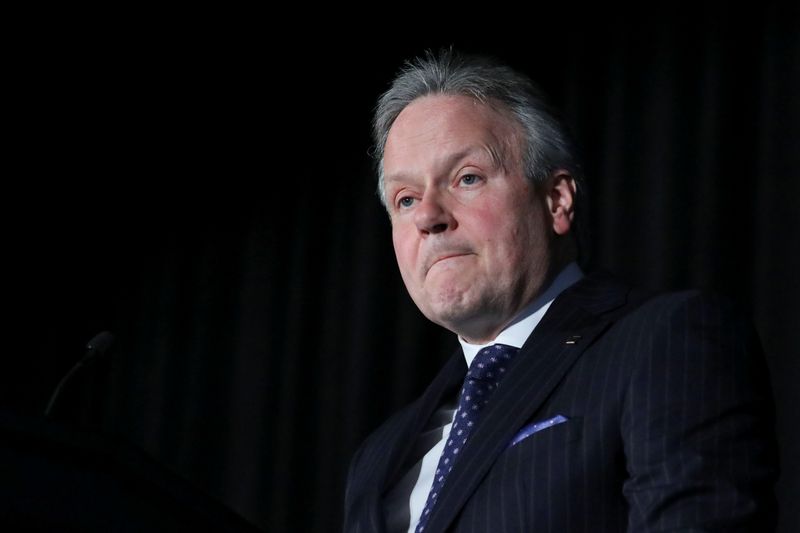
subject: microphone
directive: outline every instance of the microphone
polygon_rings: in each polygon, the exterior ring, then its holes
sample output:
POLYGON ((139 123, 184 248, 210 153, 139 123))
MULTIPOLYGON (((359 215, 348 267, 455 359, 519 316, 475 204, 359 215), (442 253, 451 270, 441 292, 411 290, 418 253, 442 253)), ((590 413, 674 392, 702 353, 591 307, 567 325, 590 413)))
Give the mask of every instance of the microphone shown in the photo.
POLYGON ((86 363, 94 358, 104 355, 113 343, 115 338, 114 335, 107 331, 103 331, 95 336, 87 343, 84 356, 69 370, 59 382, 51 396, 44 412, 45 417, 49 416, 58 397, 64 387, 78 370, 86 363))

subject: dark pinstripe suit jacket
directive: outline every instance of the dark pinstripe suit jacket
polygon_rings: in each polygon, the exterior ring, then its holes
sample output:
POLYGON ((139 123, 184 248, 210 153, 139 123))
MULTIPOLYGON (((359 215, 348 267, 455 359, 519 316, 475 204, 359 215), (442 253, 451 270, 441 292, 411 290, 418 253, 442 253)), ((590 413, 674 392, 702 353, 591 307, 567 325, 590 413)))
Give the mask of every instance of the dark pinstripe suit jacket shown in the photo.
MULTIPOLYGON (((775 522, 774 481, 777 472, 770 388, 758 343, 749 324, 723 302, 692 292, 646 297, 604 276, 589 276, 560 295, 509 367, 506 377, 488 404, 440 494, 426 531, 489 532, 721 531, 772 531, 775 522), (521 427, 562 414, 570 420, 535 433, 512 447, 507 446, 521 427)), ((421 429, 445 396, 457 390, 467 369, 459 349, 419 399, 387 421, 367 439, 352 460, 346 496, 345 532, 383 532, 382 496, 407 469, 407 456, 421 429)))

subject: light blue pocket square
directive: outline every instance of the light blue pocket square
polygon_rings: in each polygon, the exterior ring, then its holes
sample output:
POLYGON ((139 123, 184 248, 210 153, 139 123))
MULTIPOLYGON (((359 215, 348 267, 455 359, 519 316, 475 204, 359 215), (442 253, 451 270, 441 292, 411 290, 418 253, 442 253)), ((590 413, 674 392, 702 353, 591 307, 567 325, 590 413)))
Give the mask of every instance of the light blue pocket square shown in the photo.
POLYGON ((522 428, 512 439, 508 447, 512 447, 533 434, 537 432, 568 421, 569 419, 562 415, 558 415, 551 418, 541 421, 529 424, 522 428))

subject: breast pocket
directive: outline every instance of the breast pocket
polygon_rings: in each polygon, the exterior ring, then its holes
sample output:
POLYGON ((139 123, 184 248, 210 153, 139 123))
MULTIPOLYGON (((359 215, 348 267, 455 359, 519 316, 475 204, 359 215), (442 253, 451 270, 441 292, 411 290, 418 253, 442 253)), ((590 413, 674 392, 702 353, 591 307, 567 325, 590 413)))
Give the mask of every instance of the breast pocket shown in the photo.
POLYGON ((492 525, 492 532, 512 532, 533 530, 536 517, 549 516, 554 494, 569 494, 572 477, 576 466, 580 464, 583 453, 582 445, 584 433, 583 417, 571 417, 567 421, 534 431, 506 449, 500 454, 464 510, 464 516, 479 520, 488 513, 503 519, 492 525))
POLYGON ((508 445, 509 449, 527 444, 535 446, 539 445, 556 446, 580 440, 583 430, 583 417, 567 417, 562 414, 539 421, 530 423, 522 428, 511 440, 508 445))

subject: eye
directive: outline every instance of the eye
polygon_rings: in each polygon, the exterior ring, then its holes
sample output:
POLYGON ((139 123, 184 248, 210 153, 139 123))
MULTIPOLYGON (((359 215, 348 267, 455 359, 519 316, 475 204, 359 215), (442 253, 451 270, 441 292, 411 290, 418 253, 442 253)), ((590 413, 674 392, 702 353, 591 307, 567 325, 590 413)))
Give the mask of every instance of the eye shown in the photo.
POLYGON ((407 208, 414 204, 414 198, 409 196, 404 196, 399 199, 397 203, 399 207, 403 208, 407 208))
POLYGON ((477 184, 481 179, 479 176, 472 174, 466 174, 459 179, 461 184, 469 186, 477 184))

